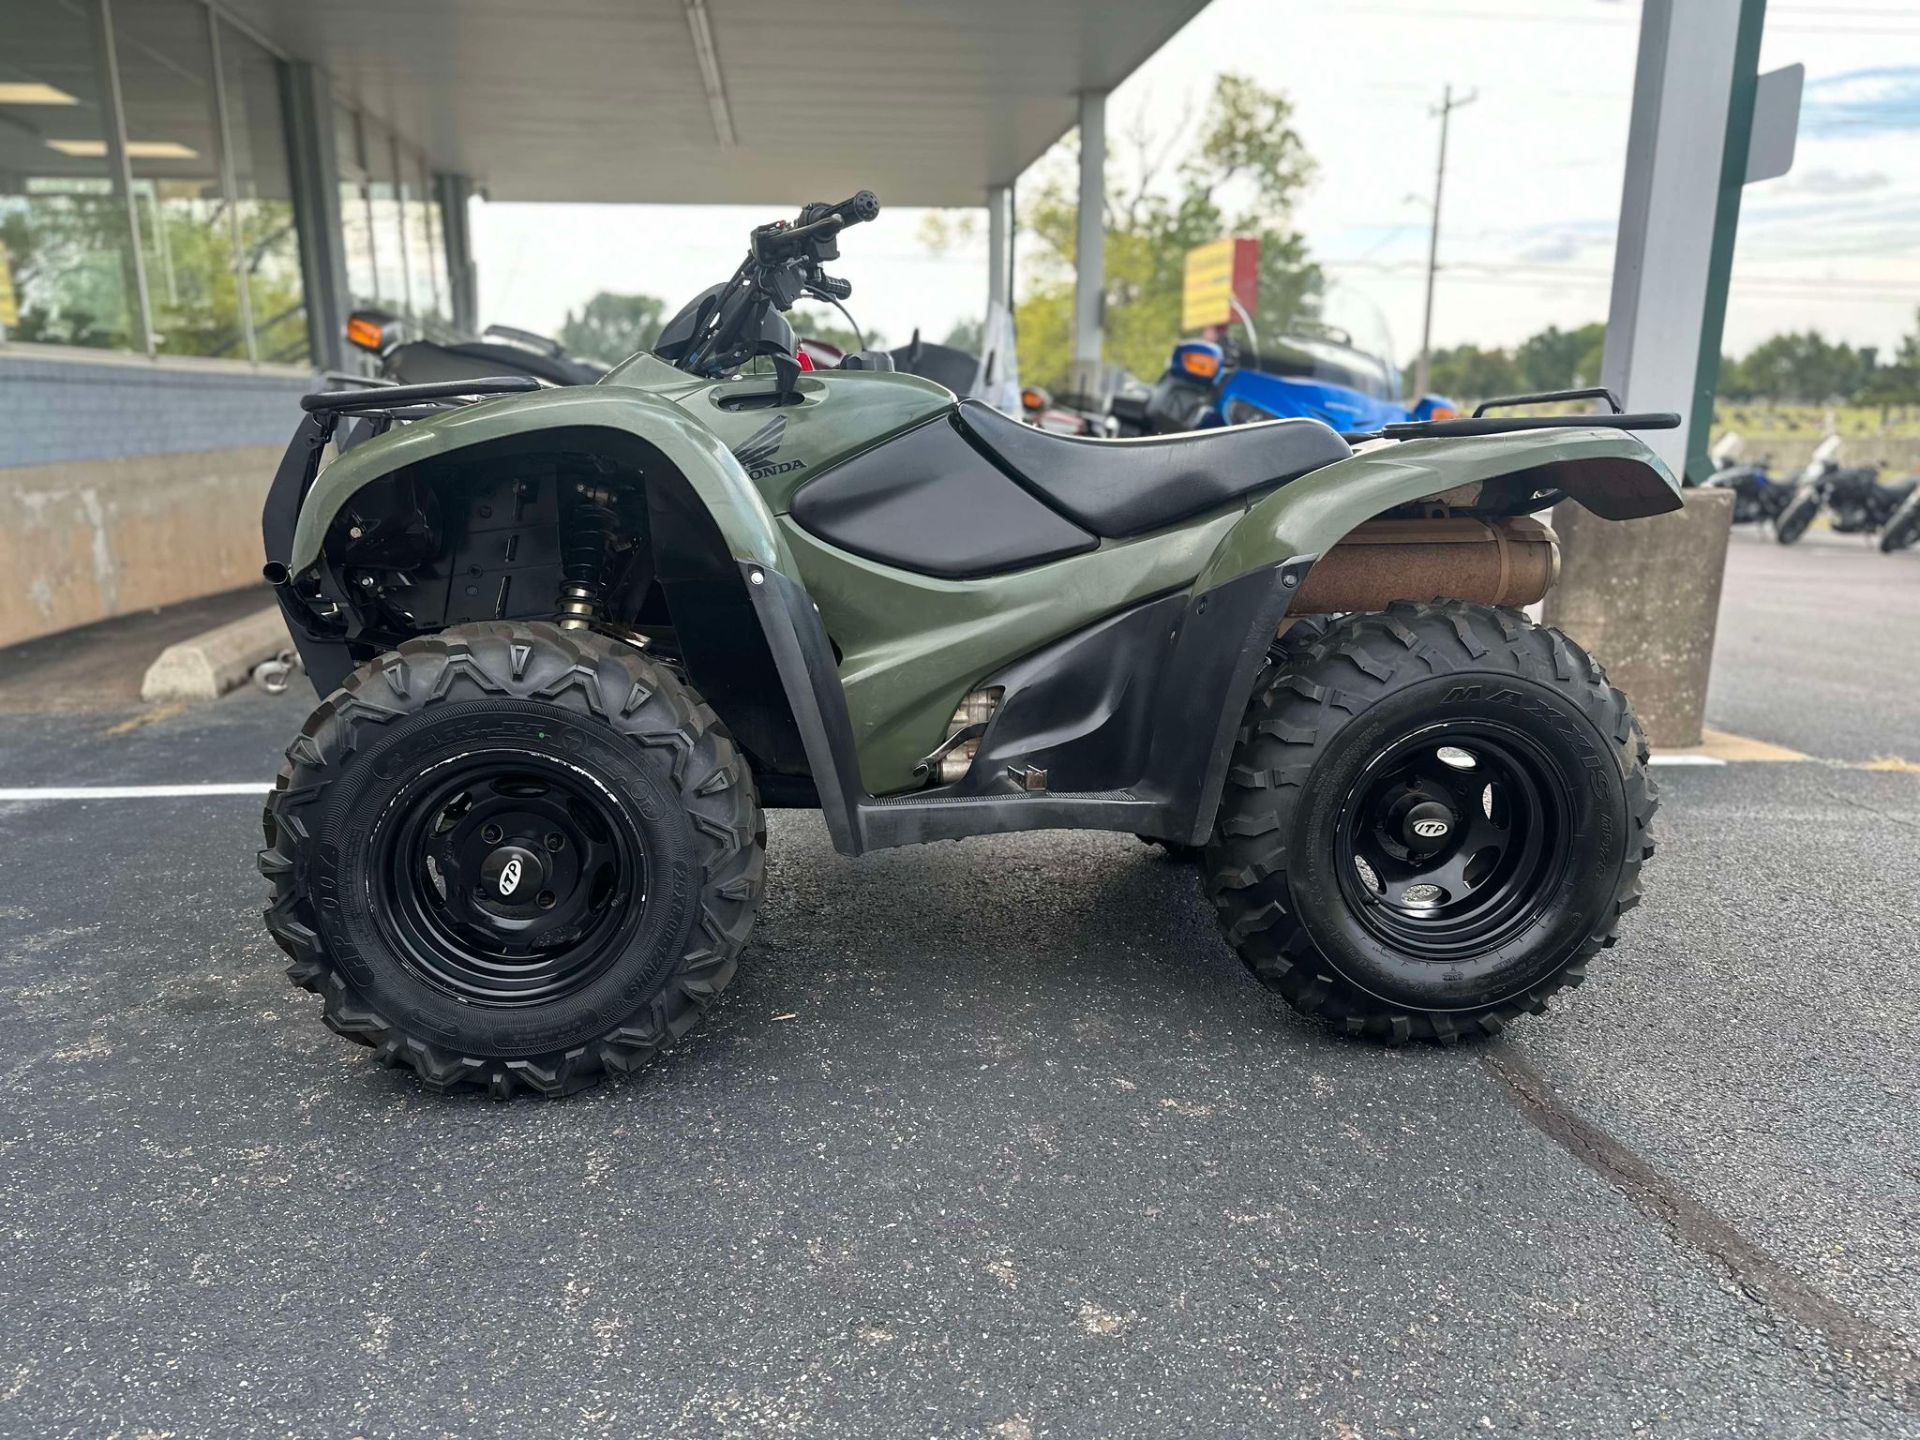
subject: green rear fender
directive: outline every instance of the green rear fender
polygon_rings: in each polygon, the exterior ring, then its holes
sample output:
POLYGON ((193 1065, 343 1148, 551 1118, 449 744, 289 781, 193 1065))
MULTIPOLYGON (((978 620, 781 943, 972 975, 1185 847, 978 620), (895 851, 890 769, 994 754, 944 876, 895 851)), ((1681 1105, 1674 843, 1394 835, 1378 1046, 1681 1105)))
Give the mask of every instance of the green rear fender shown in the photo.
POLYGON ((620 384, 553 389, 474 404, 435 418, 400 427, 351 449, 320 472, 303 504, 294 539, 290 568, 296 575, 315 562, 334 515, 365 485, 404 468, 506 440, 522 440, 549 430, 601 429, 636 438, 652 448, 681 473, 706 507, 734 558, 793 574, 792 558, 769 508, 736 459, 718 437, 665 395, 620 384))
POLYGON ((1680 508, 1679 483, 1653 452, 1625 431, 1599 429, 1543 430, 1489 436, 1424 439, 1377 445, 1295 480, 1252 506, 1217 545, 1195 583, 1196 593, 1211 591, 1241 576, 1298 557, 1322 555, 1357 526, 1392 508, 1471 484, 1516 476, 1540 501, 1522 509, 1542 509, 1560 491, 1605 518, 1618 520, 1663 513, 1680 508))

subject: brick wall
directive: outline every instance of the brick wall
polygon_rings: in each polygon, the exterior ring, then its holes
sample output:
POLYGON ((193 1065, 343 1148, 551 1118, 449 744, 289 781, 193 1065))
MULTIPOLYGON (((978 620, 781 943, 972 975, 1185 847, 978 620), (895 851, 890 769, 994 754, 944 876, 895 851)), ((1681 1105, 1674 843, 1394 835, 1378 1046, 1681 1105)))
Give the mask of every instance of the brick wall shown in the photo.
POLYGON ((298 397, 319 387, 312 372, 217 362, 169 363, 124 356, 0 344, 0 469, 19 467, 285 444, 299 419, 298 397))

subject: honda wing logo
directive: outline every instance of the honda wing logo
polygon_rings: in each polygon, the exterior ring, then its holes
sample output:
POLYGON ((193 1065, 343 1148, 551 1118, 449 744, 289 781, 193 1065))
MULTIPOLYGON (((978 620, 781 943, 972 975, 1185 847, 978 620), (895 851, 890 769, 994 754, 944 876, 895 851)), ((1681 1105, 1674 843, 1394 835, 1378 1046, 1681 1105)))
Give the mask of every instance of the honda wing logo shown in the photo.
POLYGON ((750 478, 755 480, 804 468, 805 461, 794 460, 775 462, 774 458, 783 442, 788 422, 785 415, 775 417, 734 448, 733 453, 750 478))
POLYGON ((1421 837, 1430 839, 1442 837, 1448 832, 1449 827, 1447 821, 1436 819, 1422 819, 1413 822, 1412 828, 1415 834, 1421 837))
POLYGON ((510 897, 518 886, 522 877, 523 865, 520 856, 513 856, 507 861, 498 878, 498 891, 504 897, 510 897))

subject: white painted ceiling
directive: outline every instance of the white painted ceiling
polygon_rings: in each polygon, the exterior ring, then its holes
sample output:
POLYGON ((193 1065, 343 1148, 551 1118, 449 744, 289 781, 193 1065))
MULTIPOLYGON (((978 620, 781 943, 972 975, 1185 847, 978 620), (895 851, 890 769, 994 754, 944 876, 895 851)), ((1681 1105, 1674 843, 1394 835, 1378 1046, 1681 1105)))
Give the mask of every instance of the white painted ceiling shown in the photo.
POLYGON ((987 185, 1011 180, 1075 123, 1077 92, 1114 87, 1206 4, 1196 0, 705 0, 736 143, 722 149, 697 58, 687 0, 224 0, 226 7, 291 55, 325 64, 339 89, 428 150, 435 168, 465 171, 498 201, 742 202, 837 197, 865 186, 891 205, 978 205, 987 185))

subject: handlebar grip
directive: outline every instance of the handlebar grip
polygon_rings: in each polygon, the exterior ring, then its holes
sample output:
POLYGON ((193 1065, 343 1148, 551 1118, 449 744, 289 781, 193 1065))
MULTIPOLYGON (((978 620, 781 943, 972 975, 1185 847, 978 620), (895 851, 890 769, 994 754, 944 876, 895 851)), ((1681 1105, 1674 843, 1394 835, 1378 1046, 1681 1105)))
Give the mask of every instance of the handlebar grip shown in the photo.
POLYGON ((845 301, 851 297, 853 289, 849 281, 817 272, 810 282, 811 287, 837 301, 845 301))
POLYGON ((880 202, 872 191, 863 189, 848 199, 833 207, 833 211, 841 216, 848 225, 872 221, 880 212, 880 202))

